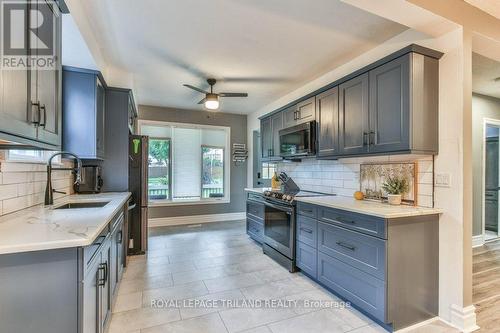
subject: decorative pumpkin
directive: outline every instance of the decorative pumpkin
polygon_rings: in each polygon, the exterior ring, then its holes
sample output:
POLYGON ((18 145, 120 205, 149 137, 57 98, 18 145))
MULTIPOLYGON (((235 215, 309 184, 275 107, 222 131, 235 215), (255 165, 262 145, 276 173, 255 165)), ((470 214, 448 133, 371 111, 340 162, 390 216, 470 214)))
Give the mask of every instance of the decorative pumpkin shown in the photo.
POLYGON ((355 193, 354 191, 354 198, 357 200, 363 200, 364 198, 364 193, 360 191, 356 191, 355 193))

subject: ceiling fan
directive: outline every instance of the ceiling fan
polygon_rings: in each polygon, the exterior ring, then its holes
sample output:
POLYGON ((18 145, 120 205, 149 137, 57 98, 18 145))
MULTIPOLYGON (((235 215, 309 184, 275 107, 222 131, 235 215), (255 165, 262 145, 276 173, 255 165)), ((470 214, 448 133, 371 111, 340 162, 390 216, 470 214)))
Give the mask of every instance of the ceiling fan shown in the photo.
POLYGON ((187 84, 183 84, 184 86, 199 92, 205 94, 205 98, 204 98, 197 104, 204 104, 206 108, 211 110, 215 110, 219 108, 219 97, 248 97, 247 93, 213 93, 213 87, 216 83, 216 79, 210 78, 206 80, 210 87, 210 92, 204 90, 200 88, 187 84))

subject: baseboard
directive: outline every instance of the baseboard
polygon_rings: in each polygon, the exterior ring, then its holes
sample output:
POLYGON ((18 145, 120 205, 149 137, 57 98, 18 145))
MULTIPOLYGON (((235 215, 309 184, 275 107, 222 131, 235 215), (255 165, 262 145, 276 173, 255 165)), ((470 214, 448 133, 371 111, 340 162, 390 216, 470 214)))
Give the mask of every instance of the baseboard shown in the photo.
POLYGON ((436 321, 440 320, 440 318, 438 317, 434 317, 429 319, 418 323, 411 326, 407 327, 394 331, 394 333, 402 333, 409 332, 421 327, 429 324, 436 321))
POLYGON ((149 227, 156 227, 178 225, 195 224, 215 222, 229 221, 236 220, 241 220, 246 218, 246 212, 239 212, 235 213, 211 214, 202 215, 180 216, 173 217, 155 218, 148 219, 149 227))
POLYGON ((480 328, 476 323, 476 319, 475 308, 473 304, 464 308, 453 304, 451 307, 451 320, 449 323, 450 325, 455 327, 461 331, 466 333, 475 331, 480 328))
POLYGON ((483 246, 485 242, 484 239, 484 235, 478 235, 476 236, 472 236, 472 245, 473 249, 475 247, 483 246))

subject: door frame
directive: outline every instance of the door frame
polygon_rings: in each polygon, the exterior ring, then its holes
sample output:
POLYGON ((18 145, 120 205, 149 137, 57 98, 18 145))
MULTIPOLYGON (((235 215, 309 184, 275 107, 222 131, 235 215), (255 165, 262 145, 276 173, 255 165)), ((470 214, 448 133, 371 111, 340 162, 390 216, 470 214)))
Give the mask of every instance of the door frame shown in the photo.
MULTIPOLYGON (((484 244, 486 241, 485 218, 485 213, 486 207, 485 203, 486 197, 485 193, 486 185, 486 145, 485 143, 487 126, 490 125, 497 126, 500 130, 500 120, 491 118, 483 118, 482 134, 481 138, 482 152, 482 165, 481 169, 482 177, 481 183, 482 187, 481 196, 482 209, 481 213, 482 243, 484 244)), ((500 222, 500 205, 498 205, 497 220, 500 222)), ((497 240, 500 236, 500 223, 497 233, 497 238, 492 240, 497 240)))

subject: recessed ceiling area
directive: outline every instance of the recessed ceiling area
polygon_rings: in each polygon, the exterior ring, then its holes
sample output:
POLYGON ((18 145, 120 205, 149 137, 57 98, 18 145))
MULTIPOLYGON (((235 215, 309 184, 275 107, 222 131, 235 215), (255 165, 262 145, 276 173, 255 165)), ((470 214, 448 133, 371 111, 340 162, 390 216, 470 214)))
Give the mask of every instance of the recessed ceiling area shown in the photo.
POLYGON ((473 92, 489 96, 500 98, 500 62, 488 58, 476 53, 473 53, 472 58, 472 76, 473 92))
POLYGON ((251 113, 309 81, 333 69, 407 29, 403 26, 366 12, 336 0, 317 0, 313 1, 293 0, 226 0, 204 1, 193 0, 173 1, 151 0, 146 2, 131 0, 86 0, 82 5, 89 15, 95 35, 102 46, 102 51, 108 62, 117 68, 133 74, 136 96, 139 104, 196 109, 202 110, 203 106, 196 104, 203 96, 181 85, 185 83, 208 89, 206 78, 213 77, 217 79, 216 91, 248 92, 249 98, 226 98, 221 101, 221 112, 251 113))

